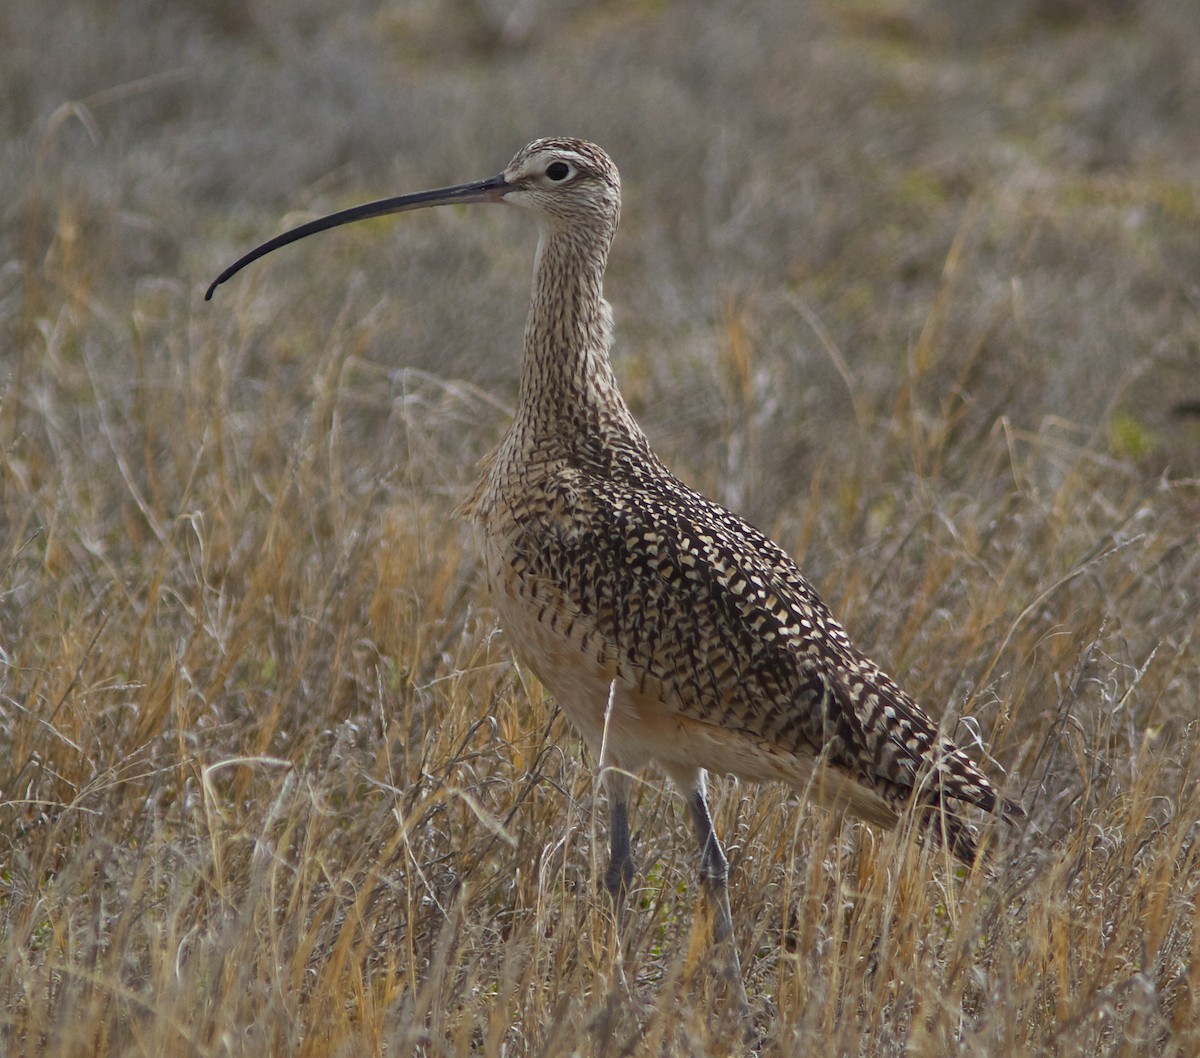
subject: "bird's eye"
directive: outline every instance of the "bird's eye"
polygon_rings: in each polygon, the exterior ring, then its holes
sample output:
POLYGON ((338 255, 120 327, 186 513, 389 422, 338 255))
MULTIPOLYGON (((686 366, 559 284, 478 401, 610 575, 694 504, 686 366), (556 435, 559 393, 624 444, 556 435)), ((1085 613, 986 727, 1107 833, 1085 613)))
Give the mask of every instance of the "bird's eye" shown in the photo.
POLYGON ((571 174, 571 168, 567 163, 560 161, 556 161, 547 166, 546 175, 551 181, 560 182, 566 179, 571 174))

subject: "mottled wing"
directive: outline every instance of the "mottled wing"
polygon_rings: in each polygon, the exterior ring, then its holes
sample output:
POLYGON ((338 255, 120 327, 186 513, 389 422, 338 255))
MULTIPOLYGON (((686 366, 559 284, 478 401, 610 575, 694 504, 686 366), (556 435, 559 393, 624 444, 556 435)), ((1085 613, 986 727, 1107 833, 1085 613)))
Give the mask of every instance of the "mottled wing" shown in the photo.
POLYGON ((878 668, 861 655, 786 553, 741 519, 672 479, 617 483, 581 471, 561 476, 551 491, 550 516, 527 524, 520 562, 537 581, 569 585, 573 605, 625 682, 689 718, 742 734, 796 755, 818 757, 898 804, 936 770, 939 793, 991 808, 996 798, 984 776, 878 668))

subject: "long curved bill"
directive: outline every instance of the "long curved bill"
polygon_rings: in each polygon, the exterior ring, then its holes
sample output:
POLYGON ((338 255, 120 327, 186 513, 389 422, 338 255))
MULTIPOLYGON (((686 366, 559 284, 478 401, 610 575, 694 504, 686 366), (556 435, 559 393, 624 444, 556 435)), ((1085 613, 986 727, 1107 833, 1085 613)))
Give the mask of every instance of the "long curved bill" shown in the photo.
POLYGON ((216 288, 251 263, 279 248, 321 231, 352 222, 421 208, 462 203, 499 202, 509 185, 502 174, 484 180, 375 201, 347 209, 304 224, 281 234, 254 248, 224 270, 210 285, 205 294, 205 301, 211 300, 216 288))

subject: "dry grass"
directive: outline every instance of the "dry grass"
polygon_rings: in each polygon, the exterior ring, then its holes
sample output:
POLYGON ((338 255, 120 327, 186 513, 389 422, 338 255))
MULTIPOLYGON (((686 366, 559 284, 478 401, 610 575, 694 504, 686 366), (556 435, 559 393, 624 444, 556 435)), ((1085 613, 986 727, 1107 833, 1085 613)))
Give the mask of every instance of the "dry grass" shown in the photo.
POLYGON ((623 165, 628 203, 609 285, 621 334, 616 364, 629 397, 671 466, 766 527, 801 559, 854 635, 995 766, 1030 812, 1029 829, 1000 839, 990 868, 964 876, 937 853, 800 805, 777 790, 717 782, 717 820, 730 852, 737 937, 766 1055, 1195 1055, 1200 1049, 1198 710, 1200 698, 1200 432, 1174 405, 1200 399, 1199 25, 1191 3, 910 4, 696 10, 696 5, 528 6, 526 21, 429 4, 181 4, 152 17, 136 3, 11 1, 1 17, 0 259, 0 1053, 18 1055, 728 1055, 737 1030, 712 1017, 714 975, 696 912, 692 840, 670 792, 652 780, 639 789, 637 900, 619 944, 595 882, 606 834, 578 739, 504 648, 480 585, 472 536, 449 517, 512 403, 531 236, 502 211, 443 212, 340 232, 262 264, 204 307, 201 288, 232 253, 273 231, 286 208, 322 208, 493 172, 532 135, 563 130, 600 139, 623 165))

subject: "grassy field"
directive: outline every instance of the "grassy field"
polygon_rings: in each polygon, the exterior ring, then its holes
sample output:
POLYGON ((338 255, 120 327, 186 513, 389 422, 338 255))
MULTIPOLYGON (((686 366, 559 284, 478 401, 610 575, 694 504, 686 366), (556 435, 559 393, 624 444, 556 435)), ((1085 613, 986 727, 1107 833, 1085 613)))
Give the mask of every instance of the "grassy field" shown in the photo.
POLYGON ((451 517, 514 403, 534 233, 507 210, 440 210, 330 232, 260 263, 204 304, 203 287, 232 258, 286 225, 366 199, 494 174, 526 140, 553 132, 595 138, 622 167, 626 205, 606 289, 617 314, 616 372, 667 465, 774 536, 798 559, 857 641, 927 705, 1029 812, 1028 826, 992 834, 990 863, 967 874, 903 836, 839 820, 775 788, 714 781, 714 813, 731 858, 733 917, 763 1055, 1193 1056, 1200 1052, 1200 92, 1200 7, 1189 0, 752 2, 409 2, 5 0, 0 23, 0 1055, 687 1056, 737 1053, 738 1030, 720 1017, 685 812, 654 775, 637 789, 637 892, 619 940, 598 884, 607 826, 586 751, 534 679, 512 662, 483 589, 473 533, 451 517))

